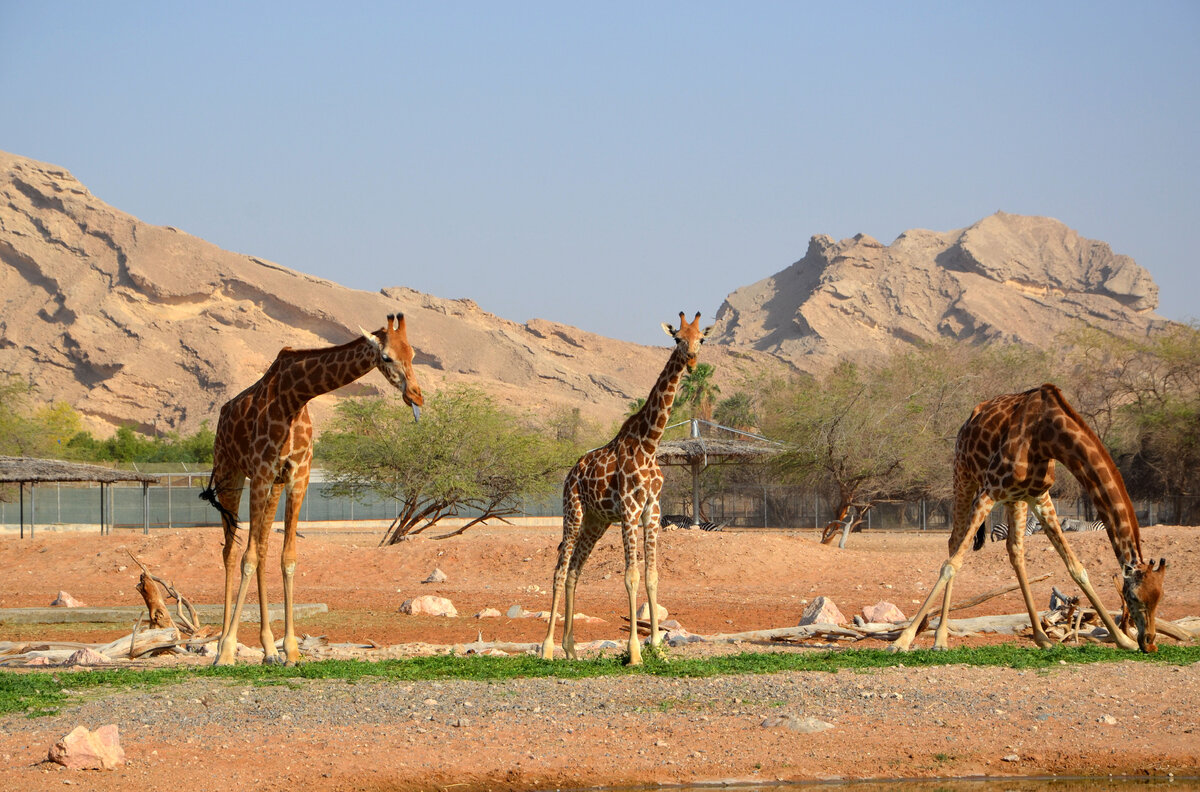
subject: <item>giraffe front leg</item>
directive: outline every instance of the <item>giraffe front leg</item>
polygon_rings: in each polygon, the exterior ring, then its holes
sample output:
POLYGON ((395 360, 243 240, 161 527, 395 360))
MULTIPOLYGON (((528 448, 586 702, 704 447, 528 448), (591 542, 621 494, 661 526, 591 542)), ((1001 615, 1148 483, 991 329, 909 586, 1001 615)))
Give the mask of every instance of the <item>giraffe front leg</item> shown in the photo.
POLYGON ((294 613, 294 580, 297 553, 295 543, 298 525, 299 510, 306 490, 306 485, 296 484, 288 493, 285 515, 285 531, 281 559, 283 586, 285 628, 284 645, 285 666, 294 666, 300 662, 299 647, 295 632, 294 613))
POLYGON ((661 646, 662 636, 660 632, 657 596, 658 581, 657 562, 657 544, 659 521, 657 504, 655 503, 650 517, 646 524, 645 531, 645 563, 646 585, 650 623, 650 646, 655 647, 661 646))
POLYGON ((1034 505, 1035 512, 1043 524, 1047 537, 1066 564, 1069 573, 1075 583, 1086 595, 1101 619, 1106 629, 1120 648, 1128 650, 1138 650, 1138 644, 1119 628, 1106 607, 1100 600, 1090 583, 1086 570, 1066 542, 1049 494, 1045 493, 1034 505))
POLYGON ((1007 516, 1010 528, 1006 543, 1009 559, 1017 578, 1032 626, 1034 642, 1041 648, 1050 648, 1055 645, 1043 629, 1039 613, 1035 605, 1027 577, 1023 549, 1023 539, 1025 531, 1027 512, 1026 504, 1022 501, 1009 504, 1007 516))
POLYGON ((246 595, 251 577, 255 575, 257 553, 252 536, 247 541, 247 549, 243 555, 241 576, 236 595, 232 608, 227 607, 227 624, 218 645, 218 656, 214 662, 215 666, 235 665, 238 641, 237 634, 246 595))
POLYGON ((281 665, 284 661, 278 652, 270 625, 270 618, 267 581, 266 557, 268 551, 270 534, 282 485, 272 485, 269 490, 267 498, 261 512, 257 513, 251 527, 252 533, 256 536, 257 562, 255 567, 260 611, 260 642, 264 653, 263 664, 281 665))
POLYGON ((629 659, 628 664, 632 666, 641 665, 642 661, 637 629, 637 610, 636 601, 639 578, 637 559, 637 536, 635 526, 627 517, 622 523, 622 529, 625 560, 625 586, 627 591, 629 607, 629 622, 630 636, 628 644, 629 652, 629 659))

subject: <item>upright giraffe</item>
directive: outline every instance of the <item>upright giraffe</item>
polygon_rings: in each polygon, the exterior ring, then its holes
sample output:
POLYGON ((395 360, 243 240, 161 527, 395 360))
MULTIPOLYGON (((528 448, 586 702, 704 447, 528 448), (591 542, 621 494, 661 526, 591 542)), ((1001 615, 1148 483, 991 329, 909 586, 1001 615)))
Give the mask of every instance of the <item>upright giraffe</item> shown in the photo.
POLYGON ((238 626, 251 575, 257 575, 264 663, 281 663, 269 625, 264 565, 269 535, 281 492, 286 488, 285 527, 281 559, 284 589, 285 621, 284 649, 288 666, 300 660, 293 619, 293 580, 296 562, 295 539, 300 505, 308 487, 311 467, 313 428, 307 405, 311 399, 353 382, 376 368, 400 391, 417 419, 423 398, 412 367, 414 353, 408 342, 403 314, 388 315, 386 327, 339 346, 307 350, 282 349, 262 378, 222 406, 215 434, 213 470, 208 488, 200 495, 221 511, 224 530, 225 589, 223 626, 215 665, 235 663, 238 626), (238 530, 237 514, 246 478, 250 479, 250 523, 235 603, 233 592, 237 571, 234 547, 238 530))
MULTIPOLYGON (((941 589, 945 590, 934 649, 947 649, 948 619, 953 579, 963 561, 970 530, 984 520, 996 502, 1005 503, 1009 525, 1025 525, 1027 506, 1031 506, 1076 584, 1084 591, 1109 632, 1122 648, 1156 652, 1155 612, 1162 590, 1166 559, 1148 563, 1143 560, 1136 515, 1117 468, 1099 438, 1051 383, 1022 393, 999 396, 978 405, 959 431, 955 450, 953 528, 949 541, 949 554, 936 583, 910 623, 889 648, 894 651, 907 651, 941 589), (1092 588, 1085 569, 1068 546, 1048 491, 1054 480, 1054 460, 1062 462, 1086 489, 1107 529, 1121 572, 1125 612, 1122 622, 1131 617, 1138 631, 1136 645, 1116 624, 1092 588)), ((1044 648, 1053 645, 1041 626, 1026 577, 1023 553, 1023 530, 1009 530, 1006 547, 1032 623, 1035 643, 1044 648)))
POLYGON ((562 646, 567 658, 575 658, 573 629, 574 595, 579 573, 599 538, 613 522, 621 522, 630 623, 629 654, 631 666, 642 663, 636 625, 637 553, 637 528, 640 523, 645 533, 646 588, 649 605, 652 644, 658 644, 656 543, 660 525, 659 496, 664 479, 656 458, 657 447, 666 427, 676 393, 685 372, 695 370, 700 345, 711 328, 699 329, 699 312, 689 324, 681 311, 679 330, 663 322, 662 328, 678 343, 642 408, 627 420, 609 444, 585 453, 565 478, 563 498, 563 534, 554 575, 549 625, 542 649, 543 658, 552 659, 556 616, 565 581, 565 622, 562 646))

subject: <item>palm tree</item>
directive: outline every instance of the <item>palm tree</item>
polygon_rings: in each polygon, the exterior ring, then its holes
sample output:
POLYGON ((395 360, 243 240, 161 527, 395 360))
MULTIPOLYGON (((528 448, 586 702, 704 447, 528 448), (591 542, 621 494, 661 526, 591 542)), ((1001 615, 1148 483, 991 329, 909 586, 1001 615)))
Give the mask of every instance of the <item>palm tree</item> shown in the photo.
POLYGON ((680 386, 676 401, 679 405, 690 406, 692 413, 692 417, 708 421, 712 418, 714 400, 720 393, 720 388, 711 380, 715 369, 710 363, 699 363, 696 368, 685 377, 680 386))
POLYGON ((630 417, 638 413, 646 403, 646 397, 639 397, 630 401, 627 406, 627 411, 625 415, 626 418, 630 417))

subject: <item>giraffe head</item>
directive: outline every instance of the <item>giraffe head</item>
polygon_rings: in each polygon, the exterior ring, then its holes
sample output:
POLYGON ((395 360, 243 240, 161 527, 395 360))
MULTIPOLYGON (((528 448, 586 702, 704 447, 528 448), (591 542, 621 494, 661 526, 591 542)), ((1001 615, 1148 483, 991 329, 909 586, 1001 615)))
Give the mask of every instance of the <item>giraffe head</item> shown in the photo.
POLYGON ((377 356, 376 366, 389 382, 401 392, 404 402, 412 408, 415 420, 419 420, 420 407, 423 406, 423 397, 413 369, 414 350, 408 343, 404 314, 388 314, 386 327, 371 334, 363 331, 363 335, 374 349, 377 356))
POLYGON ((1122 568, 1121 590, 1127 613, 1132 618, 1137 630, 1137 638, 1140 649, 1146 653, 1156 652, 1156 609, 1162 593, 1165 568, 1166 564, 1165 559, 1159 559, 1157 564, 1153 561, 1149 562, 1125 563, 1122 568))
POLYGON ((683 350, 686 355, 686 366, 689 371, 693 371, 697 364, 699 348, 712 327, 701 329, 699 325, 700 314, 698 311, 690 324, 686 321, 684 311, 679 313, 681 326, 677 329, 666 323, 662 323, 663 330, 677 342, 677 349, 683 350))

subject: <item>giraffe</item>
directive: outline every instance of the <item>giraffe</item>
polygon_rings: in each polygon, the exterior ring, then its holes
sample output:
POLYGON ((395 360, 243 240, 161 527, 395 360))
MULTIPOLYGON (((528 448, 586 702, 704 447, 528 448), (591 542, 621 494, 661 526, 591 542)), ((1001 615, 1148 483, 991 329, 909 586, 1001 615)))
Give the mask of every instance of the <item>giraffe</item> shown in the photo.
POLYGON ((664 478, 654 455, 666 427, 676 393, 685 372, 695 370, 700 345, 711 328, 700 329, 698 312, 689 324, 681 311, 679 330, 663 322, 663 329, 677 344, 641 410, 626 420, 610 443, 584 454, 565 478, 563 497, 563 534, 553 578, 553 588, 548 631, 542 647, 542 657, 552 659, 557 607, 565 591, 565 622, 562 646, 566 657, 575 659, 573 627, 575 589, 580 571, 599 538, 613 522, 621 522, 630 623, 629 665, 640 665, 641 656, 636 627, 637 553, 637 525, 644 527, 646 588, 649 605, 652 645, 658 645, 656 541, 660 526, 659 496, 664 478))
POLYGON ((423 398, 412 367, 414 352, 408 342, 404 314, 390 314, 384 328, 336 347, 302 350, 283 347, 262 378, 222 406, 215 434, 213 469, 209 485, 201 495, 221 512, 224 531, 225 590, 223 624, 215 666, 235 663, 239 621, 251 576, 256 574, 261 618, 260 636, 266 665, 282 663, 269 624, 264 564, 269 535, 281 492, 286 489, 284 538, 281 556, 285 613, 284 648, 287 666, 300 660, 293 619, 293 580, 296 563, 295 541, 299 509, 306 492, 311 471, 313 428, 307 405, 312 398, 351 383, 376 368, 398 389, 418 420, 423 398), (234 550, 238 529, 237 514, 246 478, 250 480, 250 523, 235 603, 233 590, 238 567, 234 550))
MULTIPOLYGON (((947 649, 948 621, 953 580, 962 563, 972 528, 984 520, 996 502, 1005 503, 1009 525, 1025 525, 1027 508, 1031 507, 1076 584, 1083 590, 1119 647, 1156 652, 1156 610, 1162 591, 1166 560, 1144 562, 1136 516, 1118 469, 1101 441, 1054 384, 1045 384, 1036 389, 997 397, 979 404, 957 434, 954 467, 953 529, 949 541, 949 555, 934 586, 906 629, 888 648, 892 651, 906 651, 923 624, 938 593, 944 589, 940 621, 935 634, 934 649, 947 649), (1087 490, 1108 531, 1110 542, 1121 569, 1121 588, 1124 605, 1137 630, 1137 643, 1117 625, 1092 588, 1086 571, 1067 543, 1048 491, 1054 481, 1054 460, 1063 463, 1087 490)), ((1023 550, 1024 530, 1009 530, 1006 547, 1032 623, 1034 641, 1043 649, 1053 645, 1040 623, 1025 572, 1023 550)))

